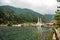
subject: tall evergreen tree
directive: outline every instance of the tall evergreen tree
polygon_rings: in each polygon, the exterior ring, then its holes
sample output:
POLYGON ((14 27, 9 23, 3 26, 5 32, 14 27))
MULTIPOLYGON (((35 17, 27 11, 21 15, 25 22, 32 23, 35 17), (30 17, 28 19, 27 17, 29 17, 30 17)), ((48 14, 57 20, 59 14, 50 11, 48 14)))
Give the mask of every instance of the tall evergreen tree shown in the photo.
POLYGON ((59 28, 60 26, 60 10, 58 8, 54 17, 56 21, 56 24, 59 28))

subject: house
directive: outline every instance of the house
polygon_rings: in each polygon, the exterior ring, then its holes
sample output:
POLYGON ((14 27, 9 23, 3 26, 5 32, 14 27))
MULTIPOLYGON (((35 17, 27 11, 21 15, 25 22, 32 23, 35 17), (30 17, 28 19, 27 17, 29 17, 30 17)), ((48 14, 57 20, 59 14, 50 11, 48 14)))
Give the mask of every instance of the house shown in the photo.
POLYGON ((46 23, 46 25, 51 26, 55 25, 55 21, 54 20, 50 21, 52 22, 46 23))

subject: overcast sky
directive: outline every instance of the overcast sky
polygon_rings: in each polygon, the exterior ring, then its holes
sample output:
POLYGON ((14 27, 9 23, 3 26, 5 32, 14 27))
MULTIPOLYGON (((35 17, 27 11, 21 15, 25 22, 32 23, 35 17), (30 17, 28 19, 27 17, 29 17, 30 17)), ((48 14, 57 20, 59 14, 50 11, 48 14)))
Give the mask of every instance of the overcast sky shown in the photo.
POLYGON ((49 14, 47 13, 53 14, 57 8, 57 1, 55 0, 0 0, 0 5, 9 5, 21 8, 26 8, 31 9, 42 14, 49 14))

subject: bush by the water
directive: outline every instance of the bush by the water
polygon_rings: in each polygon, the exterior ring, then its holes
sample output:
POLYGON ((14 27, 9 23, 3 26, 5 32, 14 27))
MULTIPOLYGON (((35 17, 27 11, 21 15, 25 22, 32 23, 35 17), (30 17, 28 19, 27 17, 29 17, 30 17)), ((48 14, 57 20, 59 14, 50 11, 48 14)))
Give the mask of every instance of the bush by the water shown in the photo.
POLYGON ((12 24, 8 24, 7 26, 12 26, 12 24))
POLYGON ((12 26, 12 22, 10 22, 6 25, 10 27, 12 26))

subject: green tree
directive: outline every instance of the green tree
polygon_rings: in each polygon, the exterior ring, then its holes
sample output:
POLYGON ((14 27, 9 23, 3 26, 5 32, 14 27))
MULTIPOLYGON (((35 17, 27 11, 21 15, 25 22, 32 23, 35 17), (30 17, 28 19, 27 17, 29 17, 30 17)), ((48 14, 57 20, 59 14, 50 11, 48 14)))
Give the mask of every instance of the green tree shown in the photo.
POLYGON ((56 0, 59 2, 60 2, 60 0, 56 0))
POLYGON ((56 24, 59 28, 60 26, 60 10, 57 10, 55 15, 54 16, 55 21, 56 19, 56 24))

